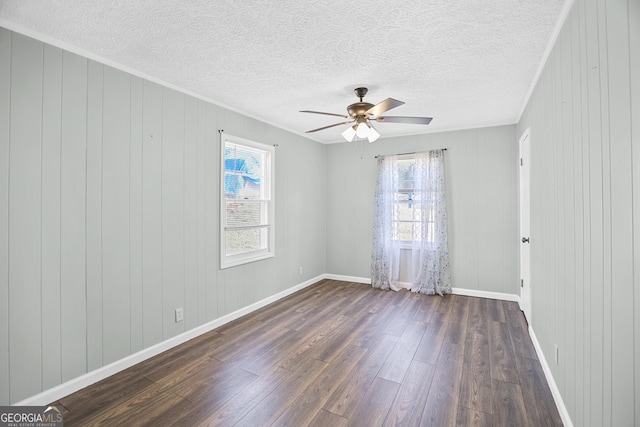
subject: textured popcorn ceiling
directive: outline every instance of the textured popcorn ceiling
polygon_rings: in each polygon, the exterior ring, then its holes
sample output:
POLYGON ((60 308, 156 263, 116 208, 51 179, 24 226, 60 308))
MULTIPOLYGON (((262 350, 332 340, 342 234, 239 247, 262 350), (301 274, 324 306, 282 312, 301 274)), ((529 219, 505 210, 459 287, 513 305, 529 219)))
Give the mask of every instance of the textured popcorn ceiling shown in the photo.
MULTIPOLYGON (((56 40, 142 72, 252 116, 302 134, 307 130, 338 122, 339 118, 299 113, 303 109, 345 113, 347 104, 357 101, 352 88, 363 85, 371 89, 364 100, 376 104, 389 96, 404 101, 405 105, 390 111, 387 115, 430 116, 435 118, 429 126, 382 123, 376 125, 383 137, 388 136, 512 123, 517 120, 562 8, 563 0, 431 0, 350 2, 342 0, 247 0, 55 0, 0 0, 0 17, 7 26, 46 36, 45 41, 56 40)), ((308 135, 320 142, 338 142, 343 126, 308 135)))

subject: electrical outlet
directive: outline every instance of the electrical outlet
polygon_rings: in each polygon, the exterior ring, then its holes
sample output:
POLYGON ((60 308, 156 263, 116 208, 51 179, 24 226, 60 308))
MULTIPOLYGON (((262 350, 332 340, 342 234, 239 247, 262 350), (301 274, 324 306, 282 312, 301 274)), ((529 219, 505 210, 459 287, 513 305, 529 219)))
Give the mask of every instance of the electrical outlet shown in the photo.
POLYGON ((557 344, 554 345, 555 351, 555 363, 557 367, 559 363, 559 349, 557 344))
POLYGON ((299 267, 299 275, 302 276, 303 274, 303 267, 299 267))
POLYGON ((182 307, 175 309, 175 321, 176 323, 180 322, 184 320, 184 311, 182 307))

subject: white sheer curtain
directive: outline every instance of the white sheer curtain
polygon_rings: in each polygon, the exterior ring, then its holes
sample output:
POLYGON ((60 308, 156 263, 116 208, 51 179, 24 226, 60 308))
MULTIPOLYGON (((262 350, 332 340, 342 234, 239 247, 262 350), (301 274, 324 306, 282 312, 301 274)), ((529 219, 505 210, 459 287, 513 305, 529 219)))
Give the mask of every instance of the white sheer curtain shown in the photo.
POLYGON ((412 173, 412 190, 408 197, 401 192, 405 183, 400 180, 399 156, 380 156, 378 160, 373 227, 373 240, 371 270, 372 286, 377 288, 399 290, 400 258, 402 250, 410 251, 411 266, 412 266, 410 290, 426 294, 440 294, 451 293, 451 279, 448 252, 447 220, 445 186, 444 150, 433 150, 428 152, 416 153, 412 173), (404 221, 407 209, 401 207, 402 200, 409 205, 413 221, 404 221), (411 227, 408 239, 399 229, 402 222, 411 227))

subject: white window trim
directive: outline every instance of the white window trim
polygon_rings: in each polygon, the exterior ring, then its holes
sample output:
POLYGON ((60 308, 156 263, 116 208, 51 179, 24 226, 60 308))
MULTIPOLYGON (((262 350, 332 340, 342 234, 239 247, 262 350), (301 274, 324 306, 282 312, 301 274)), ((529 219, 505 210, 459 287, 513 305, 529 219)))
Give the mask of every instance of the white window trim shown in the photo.
POLYGON ((220 269, 224 269, 270 258, 275 257, 275 187, 274 183, 275 179, 275 149, 273 146, 238 137, 221 132, 220 156, 220 193, 219 197, 220 207, 220 230, 219 234, 220 242, 220 269), (225 179, 225 147, 227 142, 243 145, 265 151, 269 154, 269 161, 264 165, 269 168, 268 174, 269 178, 269 192, 270 196, 268 206, 268 223, 257 227, 268 229, 267 249, 247 252, 226 256, 226 212, 225 191, 224 187, 225 179))

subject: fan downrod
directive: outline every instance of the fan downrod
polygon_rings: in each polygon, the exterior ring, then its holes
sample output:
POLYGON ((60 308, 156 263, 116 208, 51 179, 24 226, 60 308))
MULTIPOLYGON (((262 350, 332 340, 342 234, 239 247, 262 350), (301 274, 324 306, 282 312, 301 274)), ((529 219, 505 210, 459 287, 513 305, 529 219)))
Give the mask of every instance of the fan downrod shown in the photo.
POLYGON ((363 102, 363 99, 366 94, 367 94, 368 90, 367 88, 363 87, 358 87, 360 88, 355 88, 354 91, 356 95, 356 96, 360 98, 360 102, 363 102))

